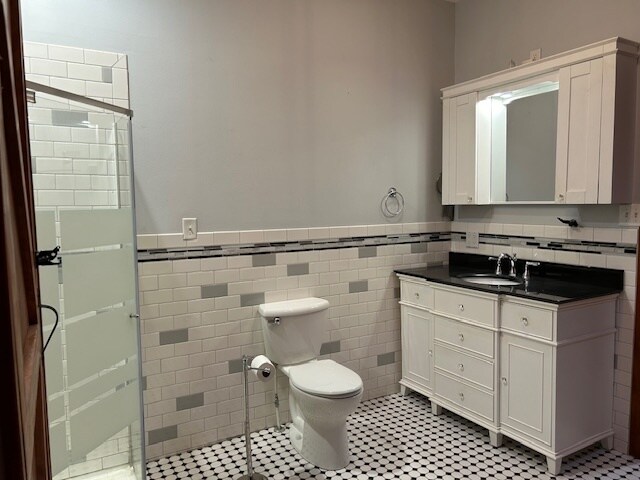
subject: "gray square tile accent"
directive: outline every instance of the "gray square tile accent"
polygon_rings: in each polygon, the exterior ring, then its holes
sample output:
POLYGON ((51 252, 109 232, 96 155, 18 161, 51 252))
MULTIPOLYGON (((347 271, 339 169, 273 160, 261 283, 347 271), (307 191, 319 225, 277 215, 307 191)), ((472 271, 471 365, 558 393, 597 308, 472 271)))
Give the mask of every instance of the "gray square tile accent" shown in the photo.
POLYGON ((340 340, 336 340, 338 341, 324 342, 321 346, 320 355, 322 355, 340 352, 340 340))
POLYGON ((357 281, 349 282, 349 293, 357 293, 364 292, 368 291, 368 280, 361 280, 357 281))
POLYGON ((172 426, 164 427, 158 429, 148 431, 148 445, 151 445, 165 441, 177 438, 177 424, 172 426))
POLYGON ((363 247, 359 247, 359 258, 363 258, 376 257, 377 255, 377 247, 375 246, 367 246, 363 247))
POLYGON ((160 345, 179 343, 188 341, 188 329, 179 329, 175 330, 163 331, 159 332, 159 341, 160 345))
POLYGON ((300 263, 298 264, 291 264, 287 265, 287 276, 305 275, 309 273, 309 264, 307 263, 300 263))
POLYGON ((88 112, 80 112, 60 110, 52 110, 52 125, 62 126, 83 127, 89 128, 88 121, 88 112))
POLYGON ((251 306, 260 304, 265 302, 265 292, 260 293, 242 294, 240 298, 241 307, 251 306))
POLYGON ((276 256, 274 252, 269 254, 253 255, 252 259, 252 263, 253 267, 266 266, 271 266, 276 264, 276 256))
POLYGON ((427 251, 427 243, 412 243, 411 246, 411 253, 426 253, 427 251))
POLYGON ((395 352, 388 352, 390 353, 380 354, 377 357, 377 365, 380 366, 391 364, 395 362, 395 352))
POLYGON ((243 362, 242 358, 238 359, 229 360, 228 363, 228 372, 229 374, 242 372, 243 366, 243 362))
POLYGON ((211 298, 227 296, 228 294, 228 284, 215 284, 211 285, 205 285, 201 286, 201 298, 211 298))
POLYGON ((113 79, 113 72, 111 67, 102 66, 102 82, 107 83, 112 83, 113 79))
POLYGON ((204 405, 204 393, 197 393, 193 394, 179 397, 176 398, 176 409, 177 411, 189 409, 202 406, 204 405))

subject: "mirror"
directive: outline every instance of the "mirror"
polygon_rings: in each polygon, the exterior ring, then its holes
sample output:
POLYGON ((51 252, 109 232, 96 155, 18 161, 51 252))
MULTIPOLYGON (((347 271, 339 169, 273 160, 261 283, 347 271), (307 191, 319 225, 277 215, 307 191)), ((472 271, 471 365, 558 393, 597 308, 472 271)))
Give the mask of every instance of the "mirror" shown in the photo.
POLYGON ((520 203, 538 203, 553 202, 555 197, 556 151, 558 100, 558 81, 543 81, 530 85, 489 94, 477 106, 485 111, 478 119, 489 123, 490 139, 486 149, 490 149, 489 161, 490 165, 490 193, 491 203, 515 202, 520 203))

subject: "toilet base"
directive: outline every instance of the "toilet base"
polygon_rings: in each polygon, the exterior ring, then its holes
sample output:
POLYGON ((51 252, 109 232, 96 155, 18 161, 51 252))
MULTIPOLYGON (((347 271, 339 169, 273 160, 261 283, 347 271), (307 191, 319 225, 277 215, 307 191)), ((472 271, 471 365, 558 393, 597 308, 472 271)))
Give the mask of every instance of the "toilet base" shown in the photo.
POLYGON ((298 419, 298 421, 294 421, 289 430, 289 435, 291 443, 297 452, 308 462, 324 470, 338 470, 347 467, 350 462, 350 457, 348 443, 348 434, 345 422, 343 429, 333 424, 328 425, 329 428, 325 428, 321 425, 312 426, 308 423, 298 419))

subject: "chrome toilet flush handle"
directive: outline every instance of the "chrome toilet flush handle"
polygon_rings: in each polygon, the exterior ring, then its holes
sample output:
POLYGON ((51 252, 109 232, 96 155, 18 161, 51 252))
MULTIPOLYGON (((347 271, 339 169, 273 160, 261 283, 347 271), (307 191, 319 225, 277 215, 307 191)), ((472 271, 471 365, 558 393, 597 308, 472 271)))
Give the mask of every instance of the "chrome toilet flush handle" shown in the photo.
POLYGON ((279 317, 273 317, 275 318, 271 318, 267 319, 267 323, 270 325, 277 326, 279 326, 281 322, 281 318, 279 317))

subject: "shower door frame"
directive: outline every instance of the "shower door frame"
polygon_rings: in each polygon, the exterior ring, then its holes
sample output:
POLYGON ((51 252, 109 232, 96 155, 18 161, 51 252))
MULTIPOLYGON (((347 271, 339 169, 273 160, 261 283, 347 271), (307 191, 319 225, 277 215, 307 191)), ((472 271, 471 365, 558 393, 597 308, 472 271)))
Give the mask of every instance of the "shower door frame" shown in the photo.
MULTIPOLYGON (((135 205, 135 174, 133 148, 132 129, 133 110, 97 100, 31 81, 25 80, 25 92, 29 90, 46 94, 90 106, 99 108, 128 117, 128 121, 129 183, 130 200, 132 213, 132 230, 133 234, 132 245, 134 256, 133 272, 134 276, 134 291, 136 306, 136 323, 138 363, 138 376, 140 388, 138 398, 138 407, 140 426, 140 458, 143 480, 146 476, 146 440, 142 383, 143 374, 142 369, 142 356, 139 286, 139 277, 137 257, 137 245, 135 205)), ((32 198, 32 213, 35 212, 35 205, 32 198)), ((48 430, 48 418, 46 424, 48 430)))

